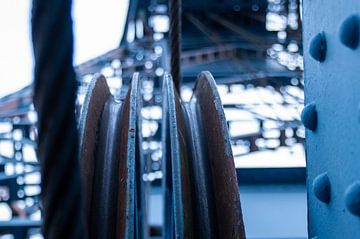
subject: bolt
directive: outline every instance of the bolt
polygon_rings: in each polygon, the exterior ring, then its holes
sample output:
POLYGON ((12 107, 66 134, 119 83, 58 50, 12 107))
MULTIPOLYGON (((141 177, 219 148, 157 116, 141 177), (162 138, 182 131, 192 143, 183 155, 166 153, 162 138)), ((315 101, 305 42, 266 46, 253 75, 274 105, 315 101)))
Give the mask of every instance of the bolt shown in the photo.
POLYGON ((356 181, 348 187, 345 193, 345 204, 348 211, 352 214, 356 216, 360 216, 360 181, 356 181))
POLYGON ((314 179, 313 184, 313 191, 318 200, 322 201, 322 202, 327 204, 330 202, 331 194, 331 188, 330 181, 328 177, 327 172, 326 172, 319 175, 314 179))
POLYGON ((314 102, 305 106, 301 114, 301 120, 305 127, 310 130, 313 131, 315 131, 317 127, 317 115, 316 106, 314 102))
POLYGON ((358 16, 354 15, 353 15, 344 20, 345 21, 341 24, 340 31, 340 40, 344 45, 353 50, 354 50, 358 47, 359 43, 359 20, 358 16))
POLYGON ((327 47, 325 34, 324 32, 320 32, 322 33, 318 33, 315 37, 313 37, 310 42, 309 52, 312 57, 316 60, 320 62, 324 62, 326 57, 326 53, 327 47))

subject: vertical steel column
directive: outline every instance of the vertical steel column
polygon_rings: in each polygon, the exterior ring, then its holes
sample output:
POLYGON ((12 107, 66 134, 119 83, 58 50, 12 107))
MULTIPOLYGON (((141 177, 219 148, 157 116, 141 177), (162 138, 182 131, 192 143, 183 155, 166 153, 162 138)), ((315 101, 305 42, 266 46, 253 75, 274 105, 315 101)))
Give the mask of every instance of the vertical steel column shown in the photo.
POLYGON ((308 201, 309 211, 309 238, 357 238, 360 230, 360 141, 360 82, 359 78, 360 68, 359 30, 360 2, 356 0, 349 1, 323 0, 303 0, 303 13, 305 76, 305 91, 306 105, 302 114, 302 120, 306 128, 307 170, 308 201))
POLYGON ((75 101, 77 89, 77 84, 73 67, 73 40, 71 10, 71 0, 34 0, 32 12, 32 33, 35 61, 35 71, 34 104, 38 113, 39 147, 39 158, 41 166, 42 180, 42 198, 44 222, 43 227, 43 233, 46 239, 84 238, 82 194, 80 182, 80 172, 78 158, 78 135, 75 117, 75 101))

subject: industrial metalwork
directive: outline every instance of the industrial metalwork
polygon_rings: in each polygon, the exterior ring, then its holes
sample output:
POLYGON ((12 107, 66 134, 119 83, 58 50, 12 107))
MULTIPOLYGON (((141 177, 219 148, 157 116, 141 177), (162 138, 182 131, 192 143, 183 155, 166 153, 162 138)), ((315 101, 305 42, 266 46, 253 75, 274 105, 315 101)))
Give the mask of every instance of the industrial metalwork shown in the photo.
POLYGON ((137 161, 139 157, 139 150, 137 134, 137 118, 139 95, 139 76, 136 72, 131 82, 131 86, 125 99, 121 100, 114 98, 110 92, 104 77, 100 76, 96 78, 90 83, 88 91, 80 118, 80 132, 81 136, 80 155, 82 166, 83 181, 85 185, 86 211, 86 216, 89 234, 89 238, 135 238, 135 235, 142 235, 141 231, 140 214, 142 205, 138 205, 137 201, 141 196, 140 192, 136 195, 141 182, 139 172, 141 163, 137 161))
POLYGON ((165 202, 165 234, 170 238, 245 238, 236 173, 231 148, 230 140, 221 103, 214 80, 209 72, 203 72, 199 76, 194 89, 194 94, 189 102, 182 104, 169 75, 165 75, 163 91, 163 155, 165 202))
MULTIPOLYGON (((245 228, 240 201, 239 184, 268 181, 267 177, 284 180, 283 171, 291 177, 305 178, 304 141, 304 128, 300 120, 300 113, 303 107, 302 47, 300 5, 299 0, 207 1, 175 0, 166 1, 162 0, 130 0, 124 34, 119 47, 75 67, 75 75, 71 63, 72 50, 70 8, 71 1, 55 1, 35 0, 33 14, 35 55, 37 62, 36 80, 46 76, 45 81, 35 81, 35 108, 41 114, 35 115, 31 86, 0 100, 0 123, 11 125, 7 132, 0 131, 0 142, 10 142, 14 152, 5 155, 0 151, 0 201, 2 185, 9 189, 6 201, 14 212, 12 221, 0 223, 0 234, 11 233, 17 239, 40 234, 39 226, 44 224, 45 234, 63 238, 83 237, 88 238, 245 238, 245 228), (65 178, 56 188, 56 193, 47 191, 46 185, 55 181, 43 177, 42 196, 51 195, 54 205, 49 208, 44 199, 40 199, 40 187, 32 195, 25 188, 39 184, 40 165, 43 176, 65 178), (155 212, 162 221, 153 223, 154 212, 150 210, 154 191, 160 191, 162 208, 155 212), (40 162, 34 152, 31 159, 27 159, 29 149, 40 152, 40 162), (44 130, 53 121, 60 124, 66 122, 68 126, 53 126, 44 130), (16 205, 24 200, 25 210, 18 210, 16 205), (59 217, 48 216, 52 209, 59 213, 59 217), (75 115, 78 123, 79 149, 77 141, 75 115), (28 215, 43 214, 32 221, 28 215), (39 97, 44 91, 51 101, 39 97), (63 224, 49 223, 60 218, 63 224), (46 140, 58 134, 58 140, 46 140), (76 83, 79 87, 75 105, 76 83), (37 180, 27 180, 28 176, 35 176, 37 180), (51 30, 59 27, 66 32, 51 30), (44 151, 48 161, 42 161, 44 151), (57 8, 56 15, 49 8, 57 8), (69 153, 70 157, 56 152, 69 153), (44 165, 51 166, 51 173, 44 165)), ((319 29, 314 36, 307 57, 312 56, 310 68, 317 64, 325 64, 331 56, 327 51, 332 45, 326 29, 319 29)), ((325 170, 315 175, 318 179, 308 182, 321 206, 332 205, 332 171, 325 170)), ((350 15, 339 27, 339 40, 350 55, 357 47, 357 15, 350 15)), ((321 132, 322 108, 310 97, 301 117, 310 134, 321 132)), ((359 184, 352 182, 347 191, 344 203, 352 214, 359 214, 353 200, 358 193, 359 184)))
POLYGON ((360 84, 357 78, 360 69, 359 58, 359 21, 360 5, 358 1, 352 1, 340 5, 338 1, 313 1, 305 0, 303 5, 304 31, 305 89, 306 106, 302 116, 304 124, 308 129, 306 133, 307 163, 307 175, 309 230, 309 238, 358 238, 360 228, 359 219, 360 214, 359 157, 360 153, 359 142, 359 108, 360 96, 358 92, 360 84), (326 14, 330 12, 334 14, 326 14))

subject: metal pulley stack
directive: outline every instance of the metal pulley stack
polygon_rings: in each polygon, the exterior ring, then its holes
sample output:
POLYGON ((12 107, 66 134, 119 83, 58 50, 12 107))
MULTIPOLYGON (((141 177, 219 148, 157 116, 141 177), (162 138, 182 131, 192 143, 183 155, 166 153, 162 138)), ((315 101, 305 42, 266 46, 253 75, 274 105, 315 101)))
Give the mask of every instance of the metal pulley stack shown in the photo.
POLYGON ((163 86, 163 151, 165 206, 165 230, 166 238, 245 238, 237 179, 226 122, 222 106, 213 76, 208 72, 202 72, 198 77, 191 100, 187 103, 183 103, 176 92, 170 75, 165 76, 163 86))
MULTIPOLYGON (((163 120, 162 127, 165 219, 164 234, 165 238, 245 238, 236 173, 224 113, 214 80, 209 72, 204 72, 199 75, 192 98, 189 103, 182 103, 174 87, 171 76, 166 73, 163 83, 163 120)), ((111 95, 104 77, 99 75, 90 83, 80 118, 80 155, 85 194, 86 222, 90 238, 136 238, 143 238, 145 225, 145 209, 143 184, 141 179, 144 163, 141 158, 140 141, 140 118, 141 100, 139 90, 139 74, 135 73, 125 99, 117 100, 111 95)))
POLYGON ((82 176, 85 194, 86 221, 89 234, 89 238, 135 238, 135 235, 141 235, 141 218, 142 206, 138 201, 140 194, 140 172, 141 162, 139 162, 139 139, 137 139, 138 125, 137 115, 139 104, 139 74, 135 73, 125 99, 117 100, 111 95, 104 76, 97 76, 91 83, 88 90, 80 119, 80 158, 82 166, 82 176))

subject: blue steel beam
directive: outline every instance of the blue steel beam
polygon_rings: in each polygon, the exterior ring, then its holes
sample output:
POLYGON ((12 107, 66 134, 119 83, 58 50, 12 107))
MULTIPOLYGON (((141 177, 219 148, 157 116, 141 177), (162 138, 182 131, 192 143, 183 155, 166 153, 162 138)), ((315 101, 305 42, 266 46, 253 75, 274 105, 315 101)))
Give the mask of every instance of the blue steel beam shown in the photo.
POLYGON ((306 106, 302 115, 303 122, 306 127, 307 171, 309 234, 309 238, 358 238, 360 227, 360 188, 359 179, 360 163, 359 159, 360 153, 359 141, 360 137, 360 107, 360 82, 358 78, 360 71, 359 26, 360 2, 356 0, 342 2, 334 0, 303 0, 303 26, 305 73, 305 96, 306 106))

